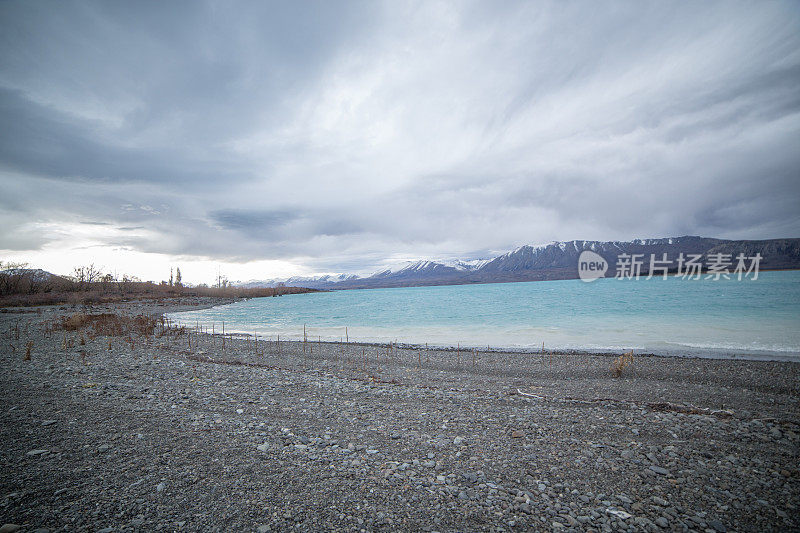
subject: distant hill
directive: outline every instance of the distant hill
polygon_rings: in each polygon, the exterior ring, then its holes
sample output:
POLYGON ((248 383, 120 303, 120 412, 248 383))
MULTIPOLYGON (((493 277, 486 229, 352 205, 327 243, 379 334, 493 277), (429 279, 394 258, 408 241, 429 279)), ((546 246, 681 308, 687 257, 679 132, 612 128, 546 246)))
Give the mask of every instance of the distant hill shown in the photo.
POLYGON ((641 273, 648 273, 651 253, 659 260, 667 253, 667 259, 673 261, 671 271, 676 271, 678 255, 702 255, 705 261, 712 254, 731 254, 734 266, 739 253, 749 257, 761 254, 760 270, 800 268, 800 239, 748 240, 726 240, 693 236, 625 241, 589 241, 577 240, 536 246, 526 245, 492 259, 465 261, 436 261, 424 260, 409 262, 379 271, 365 277, 349 274, 328 275, 316 277, 298 277, 276 280, 252 281, 242 285, 249 287, 272 286, 279 284, 322 289, 343 289, 397 287, 571 279, 578 278, 578 259, 582 251, 591 250, 604 258, 610 266, 606 276, 612 277, 616 274, 615 266, 621 254, 641 254, 644 259, 641 273))
POLYGON ((14 268, 0 271, 0 275, 3 275, 19 277, 24 277, 36 282, 46 282, 56 280, 61 280, 65 279, 42 269, 18 268, 14 268))

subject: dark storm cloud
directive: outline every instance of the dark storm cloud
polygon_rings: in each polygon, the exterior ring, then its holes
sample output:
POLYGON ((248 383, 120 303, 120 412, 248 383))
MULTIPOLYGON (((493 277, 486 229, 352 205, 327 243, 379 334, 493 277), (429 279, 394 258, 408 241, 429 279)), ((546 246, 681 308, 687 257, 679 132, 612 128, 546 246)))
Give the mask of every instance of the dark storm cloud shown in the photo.
POLYGON ((0 249, 21 250, 71 244, 60 223, 97 228, 96 243, 147 252, 228 260, 288 259, 314 270, 363 270, 388 258, 482 256, 520 244, 577 238, 620 239, 691 234, 736 238, 796 237, 800 232, 800 92, 800 10, 795 3, 502 3, 431 3, 3 2, 0 11, 0 249))

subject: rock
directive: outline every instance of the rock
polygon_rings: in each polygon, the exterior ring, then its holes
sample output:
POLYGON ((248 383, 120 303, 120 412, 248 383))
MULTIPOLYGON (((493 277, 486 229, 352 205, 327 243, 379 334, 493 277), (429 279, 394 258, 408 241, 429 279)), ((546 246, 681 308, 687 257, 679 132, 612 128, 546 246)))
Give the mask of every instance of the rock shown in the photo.
POLYGON ((243 414, 244 412, 244 410, 240 408, 241 409, 236 409, 236 413, 239 414, 243 414))
POLYGON ((625 520, 631 517, 632 515, 626 512, 621 510, 614 509, 608 508, 610 509, 605 509, 608 514, 616 516, 624 520, 625 520))
POLYGON ((265 452, 269 451, 270 446, 268 442, 265 442, 257 446, 257 449, 260 451, 265 452))
POLYGON ((6 523, 0 527, 0 533, 11 533, 15 532, 20 529, 21 529, 21 526, 16 524, 10 523, 6 523))
POLYGON ((665 476, 669 474, 669 471, 662 467, 661 467, 653 465, 649 466, 649 469, 657 474, 665 476))
POLYGON ((46 449, 34 449, 29 451, 25 454, 28 456, 34 456, 48 453, 50 451, 46 449))
POLYGON ((100 446, 99 445, 98 450, 99 452, 103 452, 108 451, 111 447, 111 446, 107 444, 104 444, 100 446))
POLYGON ((523 431, 519 430, 513 430, 511 433, 511 437, 514 438, 521 438, 525 436, 525 434, 523 431))
POLYGON ((165 490, 165 483, 163 482, 161 482, 156 485, 156 490, 157 492, 161 492, 165 490))
POLYGON ((654 523, 660 527, 665 529, 669 527, 669 521, 664 517, 659 517, 655 519, 654 523))
POLYGON ((460 445, 464 442, 464 438, 460 436, 454 437, 453 444, 457 446, 460 445))
POLYGON ((660 506, 665 507, 668 505, 668 502, 662 498, 661 498, 657 496, 653 496, 652 499, 653 503, 660 506))
POLYGON ((49 426, 56 423, 58 421, 54 420, 45 420, 42 422, 42 426, 49 426))
POLYGON ((716 520, 711 520, 707 522, 708 526, 713 529, 717 532, 722 533, 726 533, 727 529, 725 525, 720 522, 716 520))
POLYGON ((269 525, 261 525, 257 528, 257 532, 260 533, 269 533, 271 530, 271 526, 269 525))

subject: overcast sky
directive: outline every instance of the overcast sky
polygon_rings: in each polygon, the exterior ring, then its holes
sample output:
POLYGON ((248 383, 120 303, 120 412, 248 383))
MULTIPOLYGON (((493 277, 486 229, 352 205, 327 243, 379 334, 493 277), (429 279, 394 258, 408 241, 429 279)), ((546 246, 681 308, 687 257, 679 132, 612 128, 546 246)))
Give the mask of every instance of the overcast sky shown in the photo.
POLYGON ((265 279, 283 275, 374 270, 384 263, 407 259, 489 257, 524 244, 577 239, 621 240, 691 234, 727 238, 800 237, 800 3, 794 2, 371 2, 32 2, 0 2, 0 260, 23 260, 61 274, 91 261, 109 270, 157 280, 167 278, 169 265, 180 265, 188 282, 211 282, 218 264, 232 279, 265 279))

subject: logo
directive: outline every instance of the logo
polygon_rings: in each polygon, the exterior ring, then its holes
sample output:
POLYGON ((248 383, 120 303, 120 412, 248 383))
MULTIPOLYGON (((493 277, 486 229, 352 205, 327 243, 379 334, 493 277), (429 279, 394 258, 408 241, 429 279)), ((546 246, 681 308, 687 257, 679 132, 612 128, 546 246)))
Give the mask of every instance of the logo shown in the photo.
POLYGON ((578 273, 581 280, 585 282, 591 282, 598 278, 604 277, 608 269, 608 263, 601 255, 589 250, 585 250, 579 255, 578 268, 578 273))

